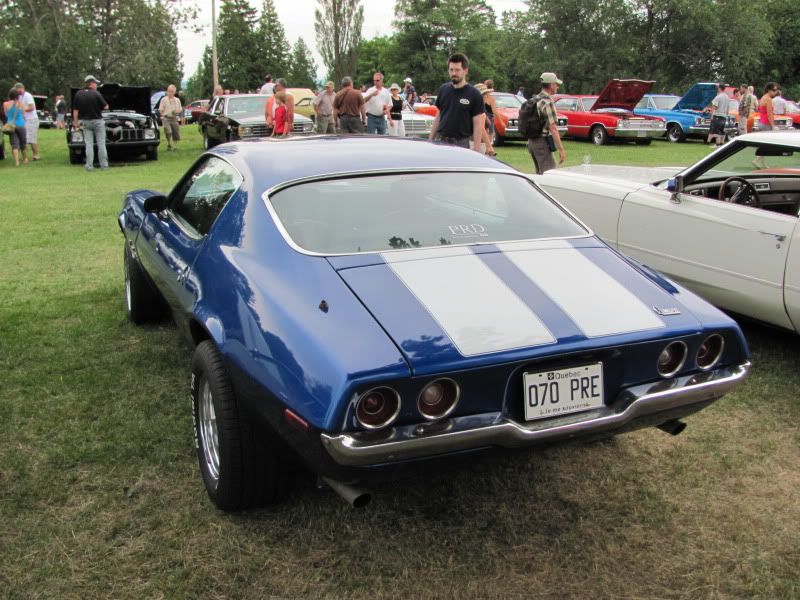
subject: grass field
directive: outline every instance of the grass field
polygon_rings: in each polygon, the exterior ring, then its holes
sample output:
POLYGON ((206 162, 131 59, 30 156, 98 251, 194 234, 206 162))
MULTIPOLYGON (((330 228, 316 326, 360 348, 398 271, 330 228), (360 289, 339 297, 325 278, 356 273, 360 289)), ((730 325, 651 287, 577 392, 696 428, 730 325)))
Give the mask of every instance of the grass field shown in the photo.
MULTIPOLYGON (((122 239, 115 222, 124 191, 143 187, 166 191, 201 151, 195 127, 185 127, 181 148, 152 162, 142 161, 91 173, 69 164, 62 132, 41 131, 43 161, 16 169, 8 157, 0 167, 0 374, 0 599, 175 598, 766 598, 800 598, 800 344, 795 336, 754 325, 745 325, 755 365, 751 378, 740 389, 689 420, 687 431, 675 439, 652 428, 599 443, 575 443, 532 452, 487 457, 419 479, 380 484, 368 509, 354 512, 331 492, 316 490, 311 477, 299 473, 285 504, 233 517, 216 511, 205 496, 194 455, 188 385, 190 351, 171 324, 138 329, 125 321, 122 297, 122 239)), ((687 165, 710 151, 702 144, 597 147, 572 141, 566 145, 570 164, 579 164, 588 153, 595 163, 687 165)), ((529 172, 533 165, 522 144, 499 148, 499 157, 529 172)))

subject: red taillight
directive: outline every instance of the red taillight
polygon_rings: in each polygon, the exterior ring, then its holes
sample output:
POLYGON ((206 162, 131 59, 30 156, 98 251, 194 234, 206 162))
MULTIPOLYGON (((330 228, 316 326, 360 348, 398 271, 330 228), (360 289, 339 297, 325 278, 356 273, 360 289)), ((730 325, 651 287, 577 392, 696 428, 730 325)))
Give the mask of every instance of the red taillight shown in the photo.
POLYGON ((429 383, 423 388, 418 397, 417 403, 417 407, 421 415, 428 419, 438 419, 447 416, 455 407, 460 397, 460 390, 458 385, 451 379, 442 378, 429 383))
POLYGON ((388 387, 379 387, 372 389, 361 395, 356 406, 356 418, 362 426, 368 429, 378 429, 389 425, 396 417, 400 409, 400 397, 396 391, 388 387))
POLYGON ((705 370, 711 369, 719 360, 722 355, 724 347, 724 338, 718 334, 712 334, 704 340, 698 349, 696 359, 696 363, 699 368, 705 370))
POLYGON ((684 342, 676 341, 668 344, 662 351, 658 358, 657 365, 658 373, 663 377, 670 377, 676 374, 682 367, 685 361, 687 353, 687 347, 684 342))

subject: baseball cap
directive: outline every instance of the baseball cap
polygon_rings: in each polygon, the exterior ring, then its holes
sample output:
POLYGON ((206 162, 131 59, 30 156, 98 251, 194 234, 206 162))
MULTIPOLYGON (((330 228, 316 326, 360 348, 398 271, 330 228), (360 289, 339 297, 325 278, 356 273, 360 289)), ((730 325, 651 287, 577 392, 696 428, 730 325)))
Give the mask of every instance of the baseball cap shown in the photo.
POLYGON ((333 81, 328 81, 325 83, 325 87, 331 87, 331 88, 335 87, 335 85, 333 81))
POLYGON ((410 77, 406 77, 404 80, 404 83, 412 83, 412 79, 410 77))
POLYGON ((92 82, 100 84, 99 83, 101 82, 92 75, 87 75, 84 80, 85 83, 89 83, 92 82))
POLYGON ((556 74, 551 72, 542 73, 540 78, 542 83, 547 84, 555 83, 559 85, 563 85, 563 81, 557 78, 556 74))

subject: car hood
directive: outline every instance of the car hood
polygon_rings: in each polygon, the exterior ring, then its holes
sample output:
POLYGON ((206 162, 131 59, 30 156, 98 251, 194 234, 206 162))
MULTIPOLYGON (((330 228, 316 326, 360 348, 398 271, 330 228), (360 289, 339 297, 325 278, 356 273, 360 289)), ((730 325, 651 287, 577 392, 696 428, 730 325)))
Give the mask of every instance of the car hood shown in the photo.
POLYGON ((674 176, 686 167, 642 167, 590 164, 558 169, 557 174, 569 173, 573 175, 587 178, 598 178, 624 181, 633 185, 634 189, 640 189, 642 185, 664 180, 674 176))
POLYGON ((651 88, 655 81, 633 80, 626 80, 612 79, 606 85, 598 96, 597 100, 593 106, 592 111, 611 108, 619 108, 632 111, 641 99, 651 88))
POLYGON ((571 240, 543 240, 476 246, 444 247, 330 258, 330 263, 400 349, 416 374, 432 374, 473 364, 490 364, 638 341, 693 332, 700 325, 697 319, 678 299, 679 292, 664 280, 663 286, 594 237, 571 240), (658 312, 673 313, 662 317, 658 312))
POLYGON ((673 108, 673 110, 683 110, 702 111, 709 105, 717 93, 717 86, 713 83, 696 83, 687 91, 673 108))
MULTIPOLYGON (((108 104, 110 111, 132 111, 144 115, 151 114, 150 95, 151 97, 150 88, 145 86, 125 86, 115 83, 108 83, 98 86, 98 91, 104 98, 108 104)), ((74 96, 82 88, 71 88, 71 99, 70 106, 74 105, 74 96)))

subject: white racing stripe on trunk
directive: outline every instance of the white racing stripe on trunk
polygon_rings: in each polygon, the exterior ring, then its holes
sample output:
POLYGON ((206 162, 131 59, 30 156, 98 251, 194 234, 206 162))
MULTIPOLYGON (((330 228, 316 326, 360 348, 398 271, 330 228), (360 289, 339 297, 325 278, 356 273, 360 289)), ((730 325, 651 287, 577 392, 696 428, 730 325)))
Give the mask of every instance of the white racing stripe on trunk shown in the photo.
POLYGON ((561 307, 584 333, 589 338, 665 327, 664 322, 641 300, 576 249, 535 252, 507 252, 506 256, 561 307))
POLYGON ((469 356, 552 343, 557 340, 537 316, 522 301, 478 256, 472 255, 442 257, 411 261, 392 252, 381 255, 394 272, 438 323, 462 355, 469 356))

